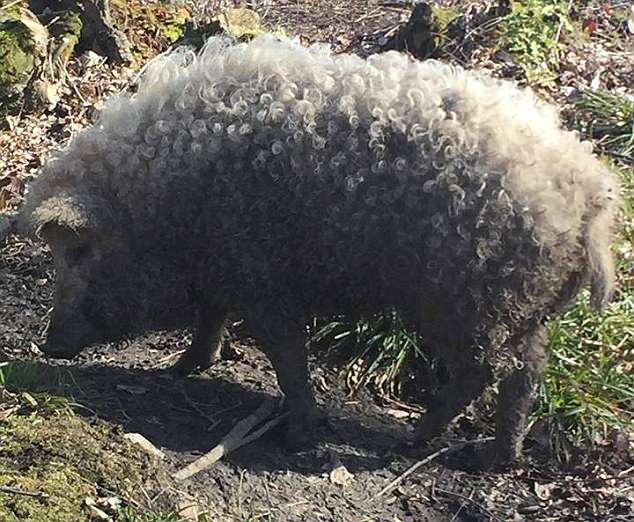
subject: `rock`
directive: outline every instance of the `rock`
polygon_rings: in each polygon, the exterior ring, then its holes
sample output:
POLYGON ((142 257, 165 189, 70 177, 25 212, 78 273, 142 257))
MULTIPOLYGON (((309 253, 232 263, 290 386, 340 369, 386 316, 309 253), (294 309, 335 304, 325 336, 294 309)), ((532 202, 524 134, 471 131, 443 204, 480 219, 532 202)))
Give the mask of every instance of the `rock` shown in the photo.
POLYGON ((199 50, 209 36, 220 34, 226 34, 234 37, 237 39, 250 39, 264 31, 261 25, 261 20, 259 14, 252 10, 245 8, 228 8, 223 10, 216 16, 207 20, 192 19, 185 22, 182 37, 178 39, 174 42, 174 46, 188 46, 199 50))
POLYGON ((38 66, 45 59, 48 39, 48 31, 28 8, 6 8, 0 11, 0 115, 8 115, 18 110, 21 106, 24 90, 38 66))
POLYGON ((227 33, 237 38, 252 37, 262 32, 260 16, 254 11, 244 8, 229 8, 220 12, 216 18, 222 30, 227 33))

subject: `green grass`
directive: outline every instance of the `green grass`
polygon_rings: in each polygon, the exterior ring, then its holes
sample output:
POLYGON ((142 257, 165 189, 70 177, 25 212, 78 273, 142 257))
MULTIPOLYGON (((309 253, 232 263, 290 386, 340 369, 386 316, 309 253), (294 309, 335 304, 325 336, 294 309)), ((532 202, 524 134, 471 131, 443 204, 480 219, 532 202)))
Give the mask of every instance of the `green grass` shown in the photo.
POLYGON ((346 385, 352 392, 363 386, 369 386, 384 396, 395 397, 404 395, 404 388, 410 377, 409 372, 418 360, 428 363, 428 359, 415 334, 406 330, 401 320, 396 313, 389 313, 369 320, 351 323, 342 318, 331 321, 318 321, 313 325, 315 333, 312 338, 312 342, 339 353, 351 354, 345 366, 346 385))
POLYGON ((580 111, 582 121, 577 121, 577 125, 590 136, 595 139, 598 146, 605 152, 615 154, 622 158, 630 157, 630 163, 634 163, 634 98, 628 98, 605 91, 586 91, 577 105, 580 111))
POLYGON ((20 414, 29 411, 54 411, 63 410, 70 411, 76 404, 72 397, 79 393, 79 389, 69 371, 65 369, 47 366, 29 361, 0 362, 0 390, 4 389, 13 394, 20 405, 20 414))
POLYGON ((538 403, 534 414, 535 418, 547 418, 552 438, 558 450, 565 448, 567 442, 586 444, 608 437, 612 430, 620 428, 631 430, 634 419, 634 323, 634 294, 625 294, 602 315, 597 315, 589 309, 585 300, 564 316, 551 327, 550 364, 540 390, 538 403))
POLYGON ((500 32, 499 45, 514 54, 524 69, 529 83, 535 85, 546 84, 553 81, 555 75, 553 71, 558 66, 558 52, 563 31, 573 31, 573 25, 569 18, 567 2, 563 0, 516 0, 512 2, 512 11, 502 19, 499 28, 500 32))

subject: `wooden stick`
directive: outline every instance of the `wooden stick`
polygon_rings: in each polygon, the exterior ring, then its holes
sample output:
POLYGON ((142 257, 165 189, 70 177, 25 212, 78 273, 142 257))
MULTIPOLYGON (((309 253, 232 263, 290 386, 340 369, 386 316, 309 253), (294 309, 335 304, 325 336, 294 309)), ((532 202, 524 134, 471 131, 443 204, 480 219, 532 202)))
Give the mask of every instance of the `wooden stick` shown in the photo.
POLYGON ((39 498, 48 498, 49 495, 43 492, 39 491, 27 491, 17 488, 9 486, 0 486, 0 492, 11 494, 20 495, 39 498))
POLYGON ((0 10, 4 10, 9 8, 19 3, 20 3, 25 0, 15 0, 3 6, 0 6, 0 10))
POLYGON ((212 466, 225 455, 238 448, 253 441, 278 424, 288 415, 286 414, 280 415, 269 421, 257 430, 249 434, 252 429, 271 415, 275 408, 277 402, 272 399, 266 399, 259 407, 256 411, 236 424, 232 430, 210 451, 174 474, 175 480, 183 480, 192 476, 212 466))
POLYGON ((463 442, 450 446, 444 447, 421 460, 416 463, 382 489, 374 498, 375 499, 380 497, 392 489, 422 466, 431 462, 442 455, 454 453, 470 445, 483 443, 494 440, 493 436, 481 439, 463 442))

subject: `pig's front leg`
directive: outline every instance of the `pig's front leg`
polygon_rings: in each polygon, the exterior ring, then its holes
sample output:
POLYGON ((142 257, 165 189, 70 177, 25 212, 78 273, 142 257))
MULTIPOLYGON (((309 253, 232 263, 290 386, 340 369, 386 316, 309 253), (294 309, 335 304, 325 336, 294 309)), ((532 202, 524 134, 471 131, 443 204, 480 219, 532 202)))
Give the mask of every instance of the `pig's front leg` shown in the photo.
POLYGON ((252 310, 247 313, 247 323, 252 334, 257 340, 270 361, 277 376, 278 383, 285 396, 285 403, 290 413, 286 438, 286 447, 293 452, 311 446, 315 438, 315 429, 320 418, 310 381, 307 359, 307 339, 304 327, 302 322, 286 318, 270 309, 258 308, 258 311, 252 310))
POLYGON ((200 300, 197 304, 196 311, 196 319, 194 325, 192 342, 190 346, 180 358, 173 367, 174 371, 182 375, 186 375, 192 372, 205 370, 221 358, 222 340, 227 313, 225 309, 200 300))

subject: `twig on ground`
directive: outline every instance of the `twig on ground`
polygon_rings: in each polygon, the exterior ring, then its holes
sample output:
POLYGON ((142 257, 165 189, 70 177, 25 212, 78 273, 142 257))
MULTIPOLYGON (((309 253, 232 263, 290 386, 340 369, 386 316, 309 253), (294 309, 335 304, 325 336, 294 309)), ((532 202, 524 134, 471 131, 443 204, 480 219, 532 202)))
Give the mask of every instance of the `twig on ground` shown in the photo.
POLYGON ((212 466, 225 455, 238 448, 255 440, 281 422, 288 414, 286 413, 275 417, 267 422, 257 430, 250 432, 253 428, 267 419, 275 411, 276 401, 267 398, 256 411, 236 424, 232 430, 210 451, 174 474, 175 480, 183 480, 192 476, 212 466))
POLYGON ((364 20, 378 16, 380 16, 383 14, 380 9, 381 8, 375 8, 375 9, 362 15, 353 21, 353 23, 358 23, 364 20))
POLYGON ((153 368, 159 368, 165 363, 183 354, 187 350, 183 349, 172 353, 159 359, 153 366, 153 368))
POLYGON ((470 445, 478 444, 487 442, 494 440, 491 436, 486 438, 469 441, 465 441, 451 446, 447 446, 429 455, 416 463, 382 489, 373 499, 379 498, 399 484, 406 478, 418 469, 443 455, 454 453, 470 445))
POLYGON ((467 502, 471 504, 488 516, 490 520, 494 520, 498 522, 503 522, 502 520, 489 510, 481 504, 469 496, 466 496, 459 493, 444 489, 436 487, 436 491, 443 495, 447 496, 454 497, 464 502, 467 502))
MULTIPOLYGON (((559 43, 559 41, 563 27, 564 23, 564 19, 562 18, 559 23, 554 40, 555 44, 559 43)), ((567 8, 567 12, 569 15, 572 7, 572 0, 569 0, 567 8)))
POLYGON ((49 495, 41 491, 28 491, 13 487, 9 486, 0 486, 0 492, 4 493, 11 494, 26 496, 38 498, 48 498, 49 495))
POLYGON ((209 415, 191 398, 187 392, 186 387, 180 382, 178 388, 186 402, 194 411, 210 422, 210 425, 215 426, 218 422, 217 415, 209 415))
POLYGON ((13 1, 8 3, 8 4, 1 6, 0 5, 0 10, 4 10, 9 8, 15 5, 24 1, 26 0, 15 0, 13 1))

